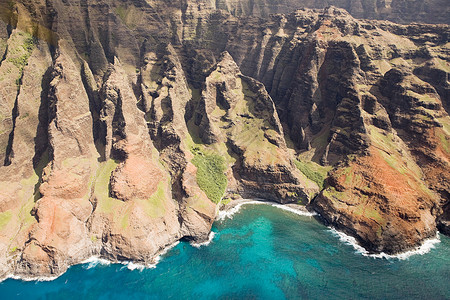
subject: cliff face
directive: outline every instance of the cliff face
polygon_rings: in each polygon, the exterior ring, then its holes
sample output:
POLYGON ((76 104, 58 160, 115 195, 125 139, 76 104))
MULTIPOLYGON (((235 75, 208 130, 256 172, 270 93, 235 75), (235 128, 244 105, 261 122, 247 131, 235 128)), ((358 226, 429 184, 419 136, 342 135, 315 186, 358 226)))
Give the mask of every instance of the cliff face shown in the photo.
MULTIPOLYGON (((289 14, 268 16, 268 12, 285 12, 295 3, 274 4, 270 1, 233 2, 171 1, 124 2, 106 1, 33 1, 13 3, 1 1, 0 38, 0 163, 0 274, 12 273, 25 276, 61 274, 69 266, 94 255, 117 261, 130 260, 148 263, 165 247, 182 238, 200 241, 207 238, 219 203, 238 197, 258 197, 285 203, 302 203, 318 211, 326 222, 354 236, 370 251, 394 253, 414 247, 435 234, 437 225, 444 232, 448 232, 450 178, 449 161, 449 27, 445 25, 399 25, 384 21, 355 20, 345 11, 334 7, 318 10, 303 9, 289 14)), ((368 13, 366 2, 361 11, 368 13)))
POLYGON ((356 18, 379 19, 388 20, 399 23, 409 23, 414 22, 444 24, 449 24, 450 20, 448 3, 444 0, 407 1, 401 0, 336 0, 332 1, 320 0, 262 0, 258 1, 248 0, 218 0, 214 1, 198 0, 197 1, 168 1, 168 4, 178 8, 181 2, 183 7, 190 9, 197 10, 198 8, 215 10, 218 9, 226 11, 234 16, 240 16, 251 15, 266 18, 275 13, 279 14, 281 13, 285 14, 301 8, 322 9, 332 5, 339 8, 343 8, 356 18))
POLYGON ((317 15, 306 9, 284 17, 274 16, 272 20, 255 30, 247 19, 238 25, 236 39, 232 38, 226 46, 245 73, 262 81, 273 98, 286 134, 296 149, 300 163, 312 161, 324 166, 334 166, 328 174, 325 187, 311 205, 330 223, 356 237, 368 248, 374 251, 397 252, 408 248, 422 240, 435 234, 435 217, 441 215, 441 206, 448 202, 449 179, 448 174, 448 121, 448 50, 447 44, 448 27, 416 25, 402 26, 384 22, 356 21, 342 10, 330 8, 317 15), (423 40, 424 33, 432 29, 434 38, 423 40))

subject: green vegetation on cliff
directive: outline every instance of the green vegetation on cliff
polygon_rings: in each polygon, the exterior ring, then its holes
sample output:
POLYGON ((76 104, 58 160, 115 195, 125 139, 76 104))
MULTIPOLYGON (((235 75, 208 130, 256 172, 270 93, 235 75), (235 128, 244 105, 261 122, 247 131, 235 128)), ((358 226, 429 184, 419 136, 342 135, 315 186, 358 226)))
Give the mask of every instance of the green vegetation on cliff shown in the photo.
POLYGON ((224 158, 218 155, 214 154, 203 154, 198 148, 194 148, 195 156, 192 162, 197 168, 197 182, 200 188, 206 193, 207 197, 215 203, 219 203, 225 191, 227 184, 227 178, 225 174, 226 167, 224 158))
POLYGON ((293 160, 297 168, 309 179, 313 181, 318 185, 321 190, 324 186, 324 182, 327 177, 327 173, 330 168, 321 166, 313 162, 306 162, 297 160, 293 160))
POLYGON ((21 44, 21 48, 17 48, 13 50, 14 54, 13 57, 9 58, 8 61, 14 64, 19 70, 21 72, 27 63, 35 44, 34 38, 30 35, 26 33, 20 33, 19 35, 23 36, 24 40, 22 46, 21 44), (22 54, 18 57, 17 54, 22 54))
POLYGON ((111 174, 118 165, 118 162, 112 159, 110 159, 101 165, 97 172, 95 179, 94 193, 97 198, 99 202, 99 210, 106 213, 109 213, 113 211, 113 204, 118 200, 110 197, 110 180, 111 174))
POLYGON ((142 206, 144 209, 145 213, 149 216, 153 218, 163 217, 165 213, 165 206, 164 204, 167 198, 165 191, 165 187, 171 183, 163 180, 161 180, 158 184, 157 189, 146 201, 142 201, 142 206))
POLYGON ((9 210, 2 213, 0 213, 0 230, 8 224, 11 219, 12 215, 11 211, 9 210))

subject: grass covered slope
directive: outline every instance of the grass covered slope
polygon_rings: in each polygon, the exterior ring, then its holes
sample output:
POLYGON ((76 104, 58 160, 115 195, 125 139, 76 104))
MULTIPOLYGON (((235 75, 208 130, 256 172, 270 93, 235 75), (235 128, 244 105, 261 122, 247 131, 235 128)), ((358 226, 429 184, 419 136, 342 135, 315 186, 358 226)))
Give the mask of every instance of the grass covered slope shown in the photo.
POLYGON ((323 189, 325 182, 325 181, 328 176, 327 174, 331 167, 325 167, 311 161, 308 161, 294 160, 294 163, 299 170, 309 179, 316 183, 319 187, 321 189, 323 189))
POLYGON ((119 3, 78 5, 70 0, 64 5, 55 0, 54 4, 16 1, 10 15, 0 20, 0 94, 0 184, 0 268, 19 274, 60 274, 69 266, 91 255, 101 255, 112 260, 133 260, 148 262, 165 246, 181 238, 202 241, 207 238, 215 215, 217 202, 224 198, 253 197, 281 202, 311 204, 332 224, 359 238, 372 251, 396 252, 413 247, 434 234, 436 221, 447 216, 449 191, 448 44, 448 26, 415 24, 406 26, 352 18, 347 12, 333 7, 318 11, 304 9, 285 16, 272 15, 264 19, 232 17, 225 12, 211 11, 188 1, 182 11, 179 6, 156 1, 150 6, 119 3), (50 154, 43 172, 33 172, 46 148, 50 154))
POLYGON ((204 154, 197 148, 193 150, 196 151, 195 155, 192 162, 197 168, 197 182, 200 188, 206 193, 207 197, 215 203, 219 203, 224 193, 227 186, 227 179, 225 173, 226 169, 225 162, 224 158, 216 154, 204 154))
POLYGON ((196 146, 191 146, 194 157, 192 161, 198 168, 197 179, 198 184, 214 202, 218 202, 222 196, 228 181, 227 195, 239 194, 250 197, 258 197, 285 202, 296 202, 307 203, 318 191, 318 186, 295 167, 283 136, 283 131, 273 103, 262 84, 251 78, 241 75, 238 67, 230 55, 225 52, 221 56, 219 61, 212 69, 206 79, 200 97, 192 99, 195 109, 188 123, 192 139, 196 141, 196 146))

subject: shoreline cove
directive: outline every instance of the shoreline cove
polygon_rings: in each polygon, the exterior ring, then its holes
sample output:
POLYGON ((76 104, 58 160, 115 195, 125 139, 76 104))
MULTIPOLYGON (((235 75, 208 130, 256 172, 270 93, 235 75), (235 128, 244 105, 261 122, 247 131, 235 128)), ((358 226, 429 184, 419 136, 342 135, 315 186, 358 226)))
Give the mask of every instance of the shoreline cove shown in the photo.
MULTIPOLYGON (((124 266, 120 270, 126 268, 131 271, 138 270, 141 272, 146 269, 155 269, 165 254, 178 245, 181 241, 177 241, 162 249, 153 259, 153 263, 146 264, 130 261, 112 261, 97 256, 93 256, 71 266, 63 273, 57 276, 46 277, 32 276, 20 276, 11 274, 6 276, 0 280, 1 283, 8 279, 11 279, 28 282, 42 282, 53 281, 63 275, 73 266, 81 265, 83 269, 89 270, 100 264, 105 266, 113 264, 120 264, 124 266)), ((417 248, 393 255, 385 254, 387 253, 372 254, 359 244, 355 238, 335 229, 332 227, 328 227, 328 231, 342 243, 353 247, 355 255, 359 255, 376 259, 384 259, 388 260, 393 259, 406 260, 415 255, 423 255, 429 253, 436 245, 440 243, 439 231, 434 238, 427 239, 417 248)), ((261 199, 254 200, 250 199, 237 199, 228 204, 223 206, 218 212, 215 219, 216 222, 221 222, 227 219, 232 219, 235 214, 239 212, 243 205, 268 205, 301 216, 311 217, 320 215, 318 213, 309 211, 304 206, 296 204, 281 204, 274 202, 261 199)), ((211 244, 216 236, 217 232, 211 231, 206 241, 198 243, 190 242, 190 246, 198 249, 211 244)))
MULTIPOLYGON (((403 252, 395 254, 387 254, 383 252, 375 254, 368 251, 362 246, 357 241, 355 238, 328 225, 329 232, 336 237, 344 244, 352 246, 355 254, 376 259, 384 259, 388 260, 392 259, 405 260, 415 255, 423 255, 429 253, 436 245, 440 243, 440 239, 439 232, 437 232, 435 237, 424 240, 421 245, 413 249, 403 252)), ((269 205, 298 215, 310 217, 320 215, 317 213, 308 211, 304 206, 293 204, 285 204, 285 205, 274 202, 263 200, 239 199, 238 202, 223 210, 219 211, 216 221, 222 221, 228 218, 232 218, 232 216, 240 210, 243 205, 251 204, 254 205, 269 205)))
POLYGON ((259 199, 255 200, 249 199, 237 199, 228 204, 224 206, 224 208, 219 211, 216 217, 216 221, 222 221, 228 218, 232 218, 232 216, 240 210, 243 205, 251 205, 249 204, 258 205, 267 205, 281 209, 298 215, 311 217, 318 215, 316 212, 311 212, 307 210, 304 206, 296 204, 281 204, 276 202, 259 199))

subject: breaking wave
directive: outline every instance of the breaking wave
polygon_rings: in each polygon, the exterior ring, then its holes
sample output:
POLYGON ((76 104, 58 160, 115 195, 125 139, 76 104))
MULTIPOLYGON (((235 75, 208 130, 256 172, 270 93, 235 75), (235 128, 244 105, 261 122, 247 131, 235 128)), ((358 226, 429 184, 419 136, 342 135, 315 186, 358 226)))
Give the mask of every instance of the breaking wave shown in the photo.
POLYGON ((298 209, 293 208, 289 206, 284 205, 275 203, 272 203, 271 206, 279 208, 293 213, 299 215, 303 216, 307 216, 311 217, 317 215, 317 213, 313 212, 305 211, 298 209))
POLYGON ((85 265, 82 268, 89 269, 93 268, 100 264, 101 265, 110 265, 111 263, 111 262, 105 259, 100 258, 96 256, 93 256, 81 262, 81 264, 85 265))
POLYGON ((131 271, 136 270, 142 271, 145 269, 151 269, 156 268, 156 264, 158 263, 150 264, 144 264, 132 262, 122 262, 120 263, 124 265, 121 269, 126 268, 131 271))
POLYGON ((199 243, 191 242, 190 241, 190 245, 196 248, 199 248, 203 246, 208 246, 212 241, 213 240, 216 233, 212 231, 211 231, 208 236, 208 239, 204 242, 199 243))
POLYGON ((3 280, 11 279, 25 281, 34 281, 41 282, 52 281, 58 278, 58 276, 46 277, 24 277, 16 275, 9 275, 2 279, 0 279, 0 282, 5 281, 3 280))
POLYGON ((414 255, 423 255, 430 252, 434 248, 436 244, 440 243, 439 233, 437 233, 435 237, 425 240, 422 245, 412 250, 410 250, 400 253, 391 255, 383 252, 378 254, 373 254, 368 252, 365 248, 360 245, 355 238, 335 229, 336 228, 330 228, 330 232, 334 235, 338 237, 340 241, 348 245, 351 245, 355 250, 355 252, 364 256, 375 258, 394 259, 405 260, 414 255))
POLYGON ((264 204, 263 202, 259 201, 249 201, 251 200, 243 202, 242 202, 229 209, 219 211, 217 216, 216 219, 216 220, 221 221, 226 220, 224 219, 229 218, 231 219, 233 215, 237 213, 241 208, 243 205, 250 204, 264 204))
POLYGON ((268 205, 291 212, 298 215, 311 217, 312 216, 317 215, 317 213, 296 209, 292 207, 277 203, 273 202, 266 201, 248 200, 249 201, 244 201, 229 209, 220 211, 219 212, 216 218, 217 221, 222 221, 226 219, 226 218, 230 218, 240 210, 243 205, 251 204, 256 205, 254 204, 268 205))

